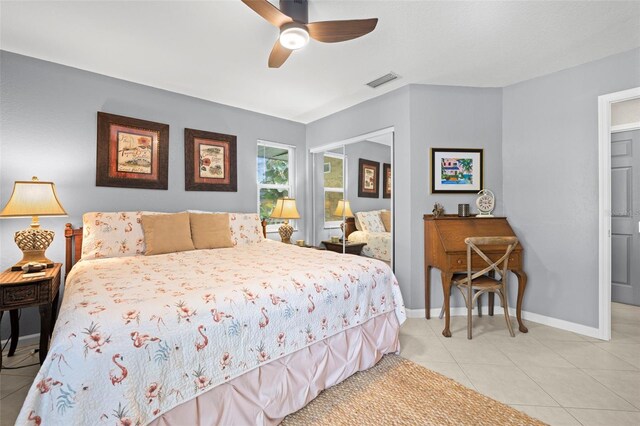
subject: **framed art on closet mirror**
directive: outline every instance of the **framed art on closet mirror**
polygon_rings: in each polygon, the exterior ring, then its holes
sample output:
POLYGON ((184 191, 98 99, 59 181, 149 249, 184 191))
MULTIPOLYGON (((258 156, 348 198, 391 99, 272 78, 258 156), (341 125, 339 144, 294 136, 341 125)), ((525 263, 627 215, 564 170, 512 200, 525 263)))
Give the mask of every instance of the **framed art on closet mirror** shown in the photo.
POLYGON ((383 163, 383 198, 391 198, 392 178, 391 168, 391 164, 387 163, 383 163))
POLYGON ((236 136, 185 128, 185 191, 222 191, 237 192, 237 140, 236 136))
POLYGON ((359 159, 358 176, 358 197, 373 198, 379 198, 379 175, 380 163, 378 162, 362 159, 359 159))
POLYGON ((97 153, 96 186, 153 189, 168 189, 168 157, 169 125, 165 124, 111 114, 98 112, 97 119, 97 153))

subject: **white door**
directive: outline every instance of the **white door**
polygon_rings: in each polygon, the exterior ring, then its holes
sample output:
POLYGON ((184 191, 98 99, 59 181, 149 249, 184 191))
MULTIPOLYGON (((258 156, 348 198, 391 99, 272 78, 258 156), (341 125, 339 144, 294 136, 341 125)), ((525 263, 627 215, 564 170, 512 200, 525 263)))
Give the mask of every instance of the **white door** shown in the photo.
POLYGON ((611 222, 612 284, 612 301, 640 306, 640 130, 612 133, 611 156, 611 194, 612 218, 611 222))

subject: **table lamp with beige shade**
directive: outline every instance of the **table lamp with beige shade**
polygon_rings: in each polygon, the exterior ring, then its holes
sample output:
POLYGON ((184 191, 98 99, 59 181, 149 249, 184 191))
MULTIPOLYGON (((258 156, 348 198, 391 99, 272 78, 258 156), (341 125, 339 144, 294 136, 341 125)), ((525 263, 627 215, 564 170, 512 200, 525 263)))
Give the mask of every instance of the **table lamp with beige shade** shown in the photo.
POLYGON ((341 242, 344 237, 345 218, 350 217, 355 217, 350 207, 350 204, 348 200, 339 200, 335 211, 334 212, 334 216, 338 216, 343 218, 340 227, 343 234, 343 238, 341 238, 341 242))
POLYGON ((278 199, 270 217, 276 219, 284 219, 284 223, 280 226, 278 231, 281 237, 282 243, 291 243, 290 239, 294 231, 293 227, 289 223, 289 219, 296 219, 300 218, 296 205, 295 199, 286 197, 278 199))
POLYGON ((53 267, 53 262, 45 256, 45 252, 53 240, 55 233, 49 230, 40 229, 39 217, 62 216, 68 216, 58 199, 54 182, 39 181, 37 177, 33 177, 31 181, 16 181, 10 199, 0 213, 0 218, 9 218, 32 217, 32 222, 29 228, 15 233, 14 240, 23 253, 23 259, 12 267, 12 270, 20 270, 25 263, 33 262, 45 264, 49 267, 53 267))

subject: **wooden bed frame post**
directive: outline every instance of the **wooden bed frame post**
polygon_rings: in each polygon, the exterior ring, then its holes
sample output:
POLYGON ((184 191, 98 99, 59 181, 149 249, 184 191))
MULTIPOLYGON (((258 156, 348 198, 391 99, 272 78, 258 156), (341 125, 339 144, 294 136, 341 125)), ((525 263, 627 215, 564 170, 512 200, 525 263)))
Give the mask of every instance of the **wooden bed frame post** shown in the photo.
POLYGON ((344 229, 343 234, 344 232, 344 239, 348 239, 349 235, 357 230, 355 223, 355 218, 353 217, 347 217, 345 220, 344 229))
POLYGON ((66 240, 65 243, 65 279, 75 262, 81 258, 83 228, 75 229, 73 228, 71 223, 66 223, 64 234, 66 240))

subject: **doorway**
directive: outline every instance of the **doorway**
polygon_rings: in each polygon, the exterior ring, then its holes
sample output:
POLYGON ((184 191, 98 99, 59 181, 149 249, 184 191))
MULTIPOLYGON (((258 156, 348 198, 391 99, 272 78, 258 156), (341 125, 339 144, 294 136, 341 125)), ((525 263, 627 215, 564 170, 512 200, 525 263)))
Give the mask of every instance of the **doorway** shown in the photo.
POLYGON ((600 96, 598 100, 599 136, 599 337, 604 340, 611 340, 611 305, 613 292, 618 297, 635 297, 635 289, 638 285, 638 262, 627 256, 637 256, 638 249, 632 244, 640 239, 640 212, 637 207, 639 195, 633 196, 633 192, 637 193, 640 186, 640 167, 632 167, 637 160, 637 155, 627 155, 626 150, 633 146, 633 137, 616 135, 625 132, 616 130, 633 131, 635 127, 640 128, 640 118, 635 125, 632 119, 627 128, 615 127, 612 120, 612 110, 627 101, 640 99, 640 87, 600 96))
POLYGON ((611 121, 611 257, 612 302, 640 306, 640 262, 636 262, 640 257, 640 101, 640 97, 612 104, 611 121))

